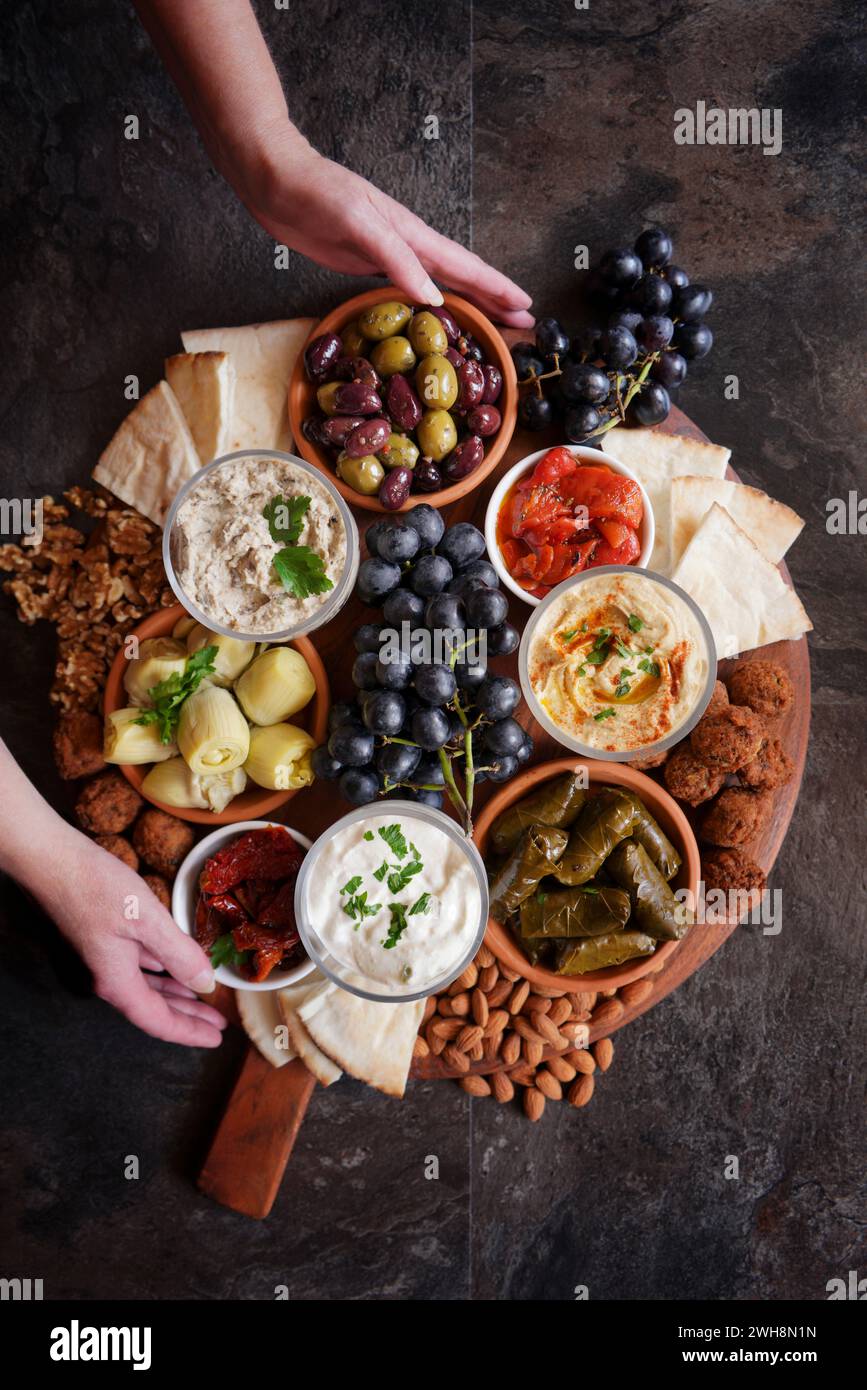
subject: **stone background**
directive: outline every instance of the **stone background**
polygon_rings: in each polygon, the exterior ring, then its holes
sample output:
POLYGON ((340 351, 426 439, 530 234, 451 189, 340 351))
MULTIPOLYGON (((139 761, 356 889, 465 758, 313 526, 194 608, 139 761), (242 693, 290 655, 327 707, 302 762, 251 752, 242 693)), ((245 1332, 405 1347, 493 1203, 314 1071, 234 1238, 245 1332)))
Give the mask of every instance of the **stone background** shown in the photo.
MULTIPOLYGON (((812 620, 814 723, 803 794, 772 883, 784 891, 785 931, 771 939, 744 928, 676 994, 617 1038, 615 1063, 585 1112, 554 1106, 535 1127, 514 1108, 470 1100, 452 1085, 413 1086, 402 1107, 350 1081, 314 1097, 272 1218, 258 1225, 202 1199, 191 1184, 242 1048, 230 1037, 216 1056, 172 1048, 138 1033, 89 994, 80 965, 10 883, 2 885, 2 1273, 44 1278, 46 1297, 270 1298, 279 1282, 297 1299, 569 1299, 580 1282, 597 1298, 824 1299, 826 1280, 864 1264, 863 1151, 857 1131, 863 1058, 865 671, 863 538, 826 535, 825 500, 865 485, 863 434, 863 36, 847 0, 660 1, 596 0, 583 12, 565 0, 440 0, 436 6, 368 0, 256 6, 285 81, 291 113, 311 139, 519 280, 544 312, 570 317, 576 290, 571 248, 625 242, 653 220, 674 231, 678 261, 715 289, 713 356, 690 377, 682 403, 711 438, 729 444, 742 477, 796 507, 808 523, 788 562, 812 620), (674 146, 673 111, 702 99, 710 105, 781 107, 785 145, 776 159, 755 148, 674 146), (122 1180, 123 1156, 141 1155, 142 1181, 122 1180), (440 142, 420 138, 425 114, 441 117, 440 142), (723 401, 725 374, 739 375, 740 401, 723 401), (727 1154, 740 1156, 740 1181, 722 1178, 727 1154), (439 1156, 440 1181, 424 1181, 423 1161, 439 1156)), ((125 410, 122 377, 133 370, 151 385, 183 328, 321 312, 360 286, 296 258, 289 273, 274 271, 271 245, 210 167, 186 114, 129 6, 92 0, 4 5, 0 20, 3 371, 0 383, 0 488, 4 497, 39 495, 84 479, 125 410), (126 113, 142 120, 137 144, 121 138, 126 113)), ((66 805, 46 737, 52 634, 19 626, 3 600, 3 735, 46 795, 66 805)))

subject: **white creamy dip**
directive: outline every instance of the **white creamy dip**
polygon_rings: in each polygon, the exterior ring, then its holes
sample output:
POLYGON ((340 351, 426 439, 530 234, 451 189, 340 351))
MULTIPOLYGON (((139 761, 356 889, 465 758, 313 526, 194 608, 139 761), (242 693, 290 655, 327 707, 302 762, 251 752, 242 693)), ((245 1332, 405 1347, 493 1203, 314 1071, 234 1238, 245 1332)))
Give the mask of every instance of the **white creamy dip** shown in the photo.
POLYGON ((240 458, 213 469, 192 490, 177 512, 171 536, 172 563, 183 591, 208 619, 239 633, 265 635, 282 631, 305 620, 329 600, 346 566, 347 542, 344 524, 332 496, 318 479, 285 459, 240 458), (273 567, 274 557, 284 546, 272 538, 264 510, 278 495, 287 501, 301 496, 310 499, 296 545, 307 547, 320 557, 333 588, 301 598, 286 591, 273 567))
POLYGON ((309 925, 344 968, 354 971, 373 984, 397 990, 419 990, 445 976, 451 966, 458 966, 470 948, 480 923, 481 896, 477 877, 466 854, 442 829, 406 814, 373 814, 346 827, 323 844, 308 884, 306 910, 309 925), (379 832, 398 825, 408 848, 401 856, 379 832), (417 861, 423 866, 396 889, 389 886, 389 877, 417 861), (425 910, 410 911, 421 899, 425 910), (370 916, 361 909, 377 909, 370 916))

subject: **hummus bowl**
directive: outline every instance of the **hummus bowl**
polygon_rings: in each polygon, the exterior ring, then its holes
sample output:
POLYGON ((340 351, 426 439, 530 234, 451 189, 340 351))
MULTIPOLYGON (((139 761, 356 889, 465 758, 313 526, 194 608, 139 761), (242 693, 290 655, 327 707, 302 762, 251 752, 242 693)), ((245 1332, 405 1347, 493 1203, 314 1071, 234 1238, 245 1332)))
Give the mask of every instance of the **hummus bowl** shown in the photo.
MULTIPOLYGON (((602 786, 622 788, 637 795, 676 848, 683 862, 670 887, 690 895, 692 904, 697 903, 701 868, 697 841, 683 811, 665 789, 650 777, 628 766, 596 761, 565 758, 541 764, 519 775, 487 802, 477 820, 473 839, 484 857, 492 825, 500 814, 545 783, 563 774, 586 770, 589 793, 602 786)), ((484 942, 503 965, 528 979, 532 985, 546 989, 574 991, 609 989, 625 985, 660 969, 681 943, 675 940, 660 942, 652 954, 575 976, 565 976, 530 962, 506 926, 490 916, 484 942)))
POLYGON ((624 762, 663 752, 684 738, 699 720, 711 699, 717 672, 716 646, 707 619, 694 600, 669 579, 633 566, 602 566, 583 572, 561 583, 536 607, 524 629, 518 655, 519 677, 523 695, 534 718, 560 745, 586 758, 624 762))
POLYGON ((416 802, 391 800, 360 807, 335 822, 317 839, 298 872, 295 894, 295 915, 301 940, 309 956, 326 976, 343 989, 372 1001, 396 1003, 424 998, 447 987, 469 965, 485 934, 489 908, 487 876, 479 851, 448 815, 416 802))
POLYGON ((175 497, 165 522, 162 558, 171 588, 188 613, 205 627, 224 636, 250 641, 285 642, 323 626, 342 608, 352 593, 359 563, 359 540, 356 522, 334 483, 306 461, 278 450, 249 449, 218 457, 188 479, 175 497), (284 556, 293 561, 291 579, 295 593, 279 577, 275 567, 284 556), (284 528, 282 538, 264 511, 283 504, 276 519, 284 528))

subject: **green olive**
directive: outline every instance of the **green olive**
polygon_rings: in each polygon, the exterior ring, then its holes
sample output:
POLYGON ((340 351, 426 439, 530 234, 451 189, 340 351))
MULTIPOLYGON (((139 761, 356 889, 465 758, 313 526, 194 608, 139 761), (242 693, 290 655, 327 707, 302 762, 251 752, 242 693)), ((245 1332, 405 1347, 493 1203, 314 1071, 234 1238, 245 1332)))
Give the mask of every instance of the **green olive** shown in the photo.
POLYGON ((366 340, 360 330, 357 322, 352 322, 340 334, 343 346, 343 355, 350 358, 365 356, 367 351, 367 345, 366 340))
POLYGON ((407 435, 398 433, 391 433, 381 455, 380 461, 389 469, 398 467, 413 468, 419 456, 419 450, 415 443, 407 435))
POLYGON ((428 311, 423 311, 413 316, 408 332, 409 339, 414 349, 419 356, 431 354, 444 354, 448 347, 448 337, 440 320, 433 314, 428 311))
POLYGON ((423 405, 431 409, 449 410, 455 402, 458 394, 458 385, 455 369, 447 358, 439 354, 430 354, 422 359, 416 371, 416 383, 417 391, 423 405))
POLYGON ((380 462, 374 455, 368 455, 353 459, 341 451, 336 463, 336 471, 339 478, 360 493, 367 495, 376 494, 385 476, 385 471, 380 462))
POLYGON ((457 430, 452 416, 444 408, 425 411, 416 432, 422 453, 436 462, 440 462, 450 453, 457 443, 457 430))
POLYGON ((370 352, 370 361, 380 376, 387 377, 409 371, 415 366, 416 358, 408 339, 402 336, 392 336, 378 343, 370 352))
POLYGON ((339 380, 325 384, 317 389, 316 396, 320 409, 328 416, 333 416, 337 414, 337 408, 334 398, 337 392, 343 383, 339 380))
POLYGON ((410 307, 399 301, 385 301, 372 306, 361 315, 358 321, 360 331, 366 339, 380 340, 388 338, 398 333, 409 323, 412 313, 410 307))

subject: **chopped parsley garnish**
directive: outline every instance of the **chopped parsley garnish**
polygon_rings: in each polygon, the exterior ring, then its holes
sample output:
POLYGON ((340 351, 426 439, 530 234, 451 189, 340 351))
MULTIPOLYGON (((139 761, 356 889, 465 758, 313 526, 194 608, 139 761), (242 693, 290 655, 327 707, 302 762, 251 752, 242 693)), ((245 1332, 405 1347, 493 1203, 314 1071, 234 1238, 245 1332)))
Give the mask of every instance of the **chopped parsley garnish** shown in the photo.
POLYGON ((368 894, 366 890, 362 893, 358 893, 349 898, 347 902, 343 904, 343 912, 360 925, 363 918, 375 916, 380 911, 382 903, 367 904, 368 894))
POLYGON ((607 658, 607 651, 603 648, 595 648, 588 654, 585 659, 587 663, 596 666, 601 666, 607 658))
POLYGON ((303 528, 304 519, 311 502, 310 496, 299 496, 286 500, 279 493, 265 507, 262 514, 268 522, 270 535, 275 542, 287 545, 295 545, 303 528))
POLYGON ((408 846, 399 823, 394 823, 385 827, 380 827, 378 833, 399 860, 405 858, 408 852, 408 846))
POLYGON ((658 663, 645 658, 638 662, 638 668, 653 677, 658 678, 660 674, 660 667, 658 663))
POLYGON ((360 887, 363 880, 361 875, 358 875, 351 878, 340 890, 341 894, 347 893, 352 894, 360 887))
POLYGON ((379 868, 373 872, 373 876, 377 881, 382 882, 388 870, 388 861, 383 861, 379 868))
POLYGON ((369 830, 363 833, 363 839, 366 841, 371 841, 375 838, 372 831, 369 830))
POLYGON ((432 900, 432 896, 430 892, 424 892, 409 909, 409 915, 426 914, 430 909, 430 905, 432 900))
POLYGON ((209 956, 212 967, 216 968, 222 965, 231 966, 239 969, 248 961, 249 951, 239 951, 235 945, 231 931, 217 938, 209 949, 209 956))
POLYGON ((333 582, 327 577, 322 557, 309 547, 297 544, 311 500, 307 495, 285 500, 279 493, 264 508, 262 514, 267 521, 271 538, 285 547, 275 554, 272 562, 275 573, 286 591, 300 600, 333 589, 333 582))
POLYGON ((622 698, 630 693, 631 687, 628 682, 621 681, 616 687, 614 693, 615 698, 622 698))
POLYGON ((627 619, 630 630, 636 633, 642 630, 644 626, 643 620, 635 614, 630 614, 627 619))
POLYGON ((595 721, 599 722, 607 718, 616 717, 616 711, 610 707, 605 708, 593 716, 595 721))
POLYGON ((616 651, 623 660, 630 660, 634 654, 618 639, 616 643, 616 651))
POLYGON ((167 744, 173 741, 179 720, 181 705, 197 688, 204 677, 213 673, 218 649, 215 645, 200 648, 187 659, 183 673, 175 672, 149 689, 148 693, 154 706, 144 711, 134 722, 141 725, 158 724, 161 742, 167 744))
POLYGON ((574 629, 565 630, 558 634, 561 640, 566 643, 570 642, 574 639, 578 632, 578 628, 572 628, 574 629))
POLYGON ((381 944, 384 949, 394 949, 408 925, 406 911, 403 905, 398 903, 389 903, 389 909, 391 916, 391 923, 386 937, 381 944))
POLYGON ((395 871, 389 873, 387 881, 389 891, 393 894, 399 893, 407 886, 411 879, 422 870, 423 865, 420 859, 414 859, 403 865, 396 867, 395 871))

